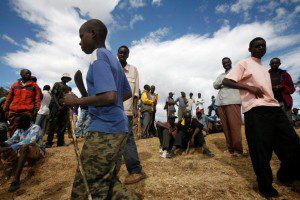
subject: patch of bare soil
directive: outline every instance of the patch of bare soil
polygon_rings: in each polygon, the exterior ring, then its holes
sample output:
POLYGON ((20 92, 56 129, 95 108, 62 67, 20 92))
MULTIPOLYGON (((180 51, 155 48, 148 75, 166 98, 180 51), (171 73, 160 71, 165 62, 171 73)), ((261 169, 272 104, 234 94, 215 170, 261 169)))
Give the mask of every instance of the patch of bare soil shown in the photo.
MULTIPOLYGON (((206 136, 206 140, 209 147, 216 156, 213 158, 208 158, 201 154, 199 149, 192 149, 188 155, 178 155, 172 159, 162 159, 158 151, 159 142, 157 138, 146 139, 137 141, 139 154, 144 170, 147 174, 148 178, 136 184, 126 186, 129 190, 138 193, 146 199, 168 199, 172 200, 199 199, 265 199, 258 194, 255 176, 252 167, 250 157, 232 157, 224 152, 226 147, 224 134, 220 133, 206 136)), ((34 174, 29 173, 31 170, 26 167, 23 173, 21 187, 18 191, 11 193, 7 192, 11 179, 0 186, 0 200, 9 199, 23 200, 40 199, 69 199, 76 168, 77 164, 72 144, 68 146, 64 147, 47 149, 47 155, 44 161, 38 162, 34 170, 34 174)), ((274 176, 274 186, 279 192, 281 196, 277 199, 300 199, 300 194, 293 192, 291 188, 280 185, 276 180, 276 176, 274 176)), ((271 163, 274 175, 279 167, 279 161, 274 154, 271 163)), ((122 181, 127 173, 125 165, 121 166, 120 177, 122 181)), ((247 149, 245 137, 243 137, 244 148, 247 149)), ((79 143, 82 147, 83 140, 79 143)), ((296 130, 300 135, 300 129, 296 130)))

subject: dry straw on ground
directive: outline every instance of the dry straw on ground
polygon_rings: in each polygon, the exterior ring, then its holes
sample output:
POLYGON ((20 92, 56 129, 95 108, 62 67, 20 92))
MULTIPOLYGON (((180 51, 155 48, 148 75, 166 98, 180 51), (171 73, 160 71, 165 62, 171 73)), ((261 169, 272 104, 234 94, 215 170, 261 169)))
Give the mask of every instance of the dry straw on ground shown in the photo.
MULTIPOLYGON (((137 141, 138 148, 144 171, 148 174, 148 178, 136 184, 127 186, 128 189, 141 195, 145 199, 168 199, 172 200, 199 199, 263 199, 257 192, 255 177, 249 157, 235 158, 223 152, 226 150, 224 134, 212 134, 206 137, 207 143, 210 148, 216 155, 214 158, 208 158, 202 155, 198 149, 187 155, 182 155, 178 156, 173 159, 161 159, 158 150, 158 138, 137 141)), ((47 149, 47 156, 44 162, 40 162, 36 168, 34 176, 28 176, 28 168, 25 169, 22 178, 22 184, 20 190, 14 193, 7 193, 10 181, 0 186, 0 199, 14 199, 18 200, 41 199, 69 199, 73 180, 77 164, 72 145, 66 147, 47 149)), ((300 194, 293 192, 291 188, 282 186, 277 182, 275 177, 274 185, 282 195, 277 199, 300 199, 300 194)), ((274 154, 271 163, 274 175, 279 166, 279 162, 274 154)), ((125 165, 123 165, 120 174, 121 180, 124 180, 126 173, 125 165)), ((243 137, 244 147, 248 147, 243 137)), ((296 131, 300 134, 300 130, 296 131)))

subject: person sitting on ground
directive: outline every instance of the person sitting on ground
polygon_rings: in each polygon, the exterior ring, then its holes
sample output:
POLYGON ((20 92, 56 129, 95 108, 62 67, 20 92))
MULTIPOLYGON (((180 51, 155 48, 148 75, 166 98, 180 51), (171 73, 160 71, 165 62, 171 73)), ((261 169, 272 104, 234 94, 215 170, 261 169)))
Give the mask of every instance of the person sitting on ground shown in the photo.
POLYGON ((293 125, 296 127, 300 127, 300 114, 298 113, 299 109, 295 108, 293 108, 292 111, 293 111, 292 115, 293 125))
POLYGON ((171 151, 174 143, 175 137, 177 133, 178 127, 177 128, 177 123, 175 123, 175 119, 178 117, 173 115, 168 117, 168 121, 165 123, 159 122, 159 121, 156 123, 158 134, 160 140, 160 144, 162 149, 162 153, 161 157, 164 158, 171 158, 172 156, 171 151))
POLYGON ((42 135, 41 128, 37 125, 31 123, 31 116, 27 114, 22 114, 17 120, 17 129, 11 138, 4 142, 0 144, 0 153, 1 157, 5 163, 9 166, 11 166, 15 163, 17 163, 16 171, 15 176, 9 188, 9 192, 14 192, 20 188, 20 178, 22 170, 26 162, 31 164, 45 156, 45 149, 42 143, 42 135))
POLYGON ((191 113, 187 111, 188 112, 185 112, 182 120, 178 121, 178 131, 175 138, 174 144, 172 148, 171 155, 173 155, 175 150, 178 148, 184 149, 188 150, 189 146, 200 147, 202 147, 203 153, 204 154, 210 157, 213 157, 214 155, 208 148, 205 141, 202 130, 203 130, 203 125, 199 123, 197 119, 193 118, 192 119, 191 113))

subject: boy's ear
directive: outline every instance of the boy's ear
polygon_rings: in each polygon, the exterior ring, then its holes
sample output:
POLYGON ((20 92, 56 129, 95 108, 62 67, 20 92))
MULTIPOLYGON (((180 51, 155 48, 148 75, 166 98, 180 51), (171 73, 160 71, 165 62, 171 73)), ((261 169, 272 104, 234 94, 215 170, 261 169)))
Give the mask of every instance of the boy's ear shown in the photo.
POLYGON ((94 38, 95 40, 97 33, 96 35, 96 31, 94 29, 92 30, 91 31, 93 40, 94 38))

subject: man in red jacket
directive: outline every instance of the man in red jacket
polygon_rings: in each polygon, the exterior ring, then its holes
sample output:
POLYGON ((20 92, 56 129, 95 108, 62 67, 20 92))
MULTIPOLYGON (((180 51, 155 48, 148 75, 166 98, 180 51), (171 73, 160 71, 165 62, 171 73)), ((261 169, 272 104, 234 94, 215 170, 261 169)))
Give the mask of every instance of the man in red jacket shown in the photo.
POLYGON ((295 92, 295 89, 293 81, 289 73, 286 72, 286 70, 278 69, 281 64, 281 62, 279 58, 272 58, 270 61, 270 65, 271 69, 269 71, 271 79, 272 85, 272 87, 274 94, 275 99, 279 102, 282 108, 286 113, 289 120, 292 124, 292 111, 291 111, 293 104, 293 100, 291 95, 295 92))
POLYGON ((4 110, 7 116, 10 123, 8 129, 8 133, 10 137, 14 134, 17 124, 17 119, 22 115, 26 113, 30 115, 31 117, 35 116, 38 111, 40 107, 40 92, 39 87, 36 83, 31 80, 31 74, 30 70, 26 69, 22 69, 20 73, 21 77, 19 80, 12 85, 9 92, 4 105, 4 110))

